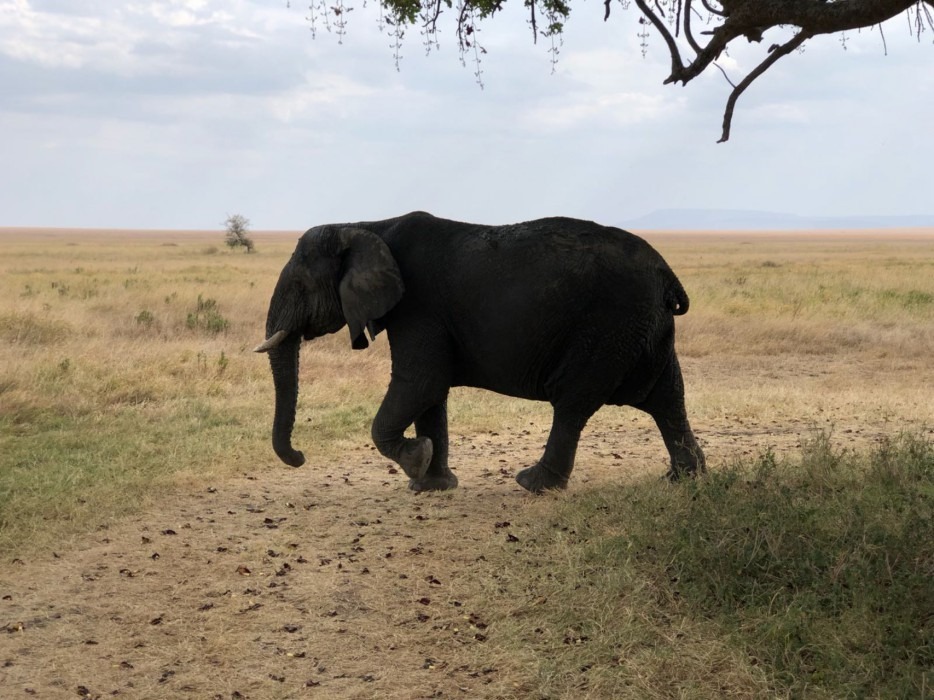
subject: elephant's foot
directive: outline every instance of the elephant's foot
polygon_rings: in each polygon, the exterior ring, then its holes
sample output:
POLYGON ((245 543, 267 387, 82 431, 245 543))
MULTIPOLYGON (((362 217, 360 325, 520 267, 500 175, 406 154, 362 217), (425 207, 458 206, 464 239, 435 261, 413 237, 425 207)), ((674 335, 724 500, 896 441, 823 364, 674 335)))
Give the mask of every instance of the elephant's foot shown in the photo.
POLYGON ((696 449, 688 451, 687 457, 683 459, 673 460, 671 466, 665 476, 670 482, 674 483, 686 478, 694 478, 702 475, 706 473, 706 464, 705 457, 698 446, 696 449))
POLYGON ((406 441, 398 459, 398 463, 409 478, 416 481, 422 480, 428 470, 433 454, 433 445, 431 439, 427 437, 418 437, 406 441))
POLYGON ((697 443, 692 434, 690 433, 675 440, 667 439, 665 444, 669 446, 670 462, 670 467, 665 476, 672 484, 685 478, 692 478, 703 475, 706 471, 706 458, 701 448, 697 443))
POLYGON ((444 469, 440 474, 427 474, 420 479, 410 479, 409 488, 415 492, 432 491, 441 491, 455 488, 458 484, 458 479, 450 469, 444 469))
POLYGON ((524 488, 533 493, 540 493, 546 490, 564 489, 567 485, 568 481, 567 477, 557 474, 547 469, 539 462, 533 466, 522 470, 516 475, 516 481, 524 488))
POLYGON ((706 472, 706 468, 690 467, 684 466, 686 467, 674 468, 669 468, 664 478, 673 484, 687 478, 694 478, 702 475, 706 472))

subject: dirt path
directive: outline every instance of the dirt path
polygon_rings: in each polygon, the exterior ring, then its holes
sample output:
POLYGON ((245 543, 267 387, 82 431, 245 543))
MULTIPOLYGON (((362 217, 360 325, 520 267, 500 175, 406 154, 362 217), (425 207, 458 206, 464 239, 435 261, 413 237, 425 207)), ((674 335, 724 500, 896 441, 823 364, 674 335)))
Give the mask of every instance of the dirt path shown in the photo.
POLYGON ((297 470, 275 468, 252 477, 234 479, 175 501, 90 537, 77 550, 52 554, 43 560, 16 563, 2 578, 0 677, 4 697, 131 697, 135 698, 448 697, 479 687, 494 671, 462 663, 463 647, 486 642, 483 604, 474 579, 485 564, 483 553, 507 541, 513 521, 518 525, 530 499, 513 481, 513 469, 499 466, 501 459, 514 464, 532 445, 493 446, 497 436, 478 436, 454 446, 466 459, 461 469, 464 486, 449 494, 414 495, 404 489, 405 479, 366 446, 348 453, 344 465, 312 464, 297 470), (477 464, 492 455, 492 469, 477 464))
MULTIPOLYGON (((470 647, 489 641, 483 588, 491 579, 487 554, 508 544, 538 500, 525 494, 513 481, 515 465, 526 465, 538 450, 541 437, 483 435, 457 441, 462 487, 448 494, 413 495, 404 488, 405 479, 365 446, 348 453, 344 465, 311 464, 301 469, 275 468, 179 499, 87 538, 78 549, 14 565, 1 579, 0 685, 3 697, 260 698, 418 698, 483 696, 483 685, 494 682, 498 669, 472 665, 470 647)), ((611 436, 593 431, 581 451, 591 453, 574 477, 582 489, 623 461, 600 449, 611 436)), ((638 439, 626 462, 637 452, 656 452, 658 446, 638 439)))
MULTIPOLYGON (((514 484, 514 472, 535 460, 545 439, 543 425, 514 435, 485 434, 456 438, 451 450, 462 485, 452 493, 414 495, 405 489, 405 478, 366 444, 349 449, 340 463, 311 463, 297 470, 274 466, 165 502, 155 509, 78 540, 78 546, 8 565, 0 573, 0 697, 11 698, 393 698, 501 697, 523 679, 505 673, 495 662, 495 620, 488 619, 488 597, 496 594, 492 552, 514 546, 524 523, 548 510, 550 501, 596 485, 665 470, 663 448, 654 426, 625 412, 607 412, 585 434, 569 494, 531 497, 514 484)), ((721 455, 771 446, 790 451, 807 430, 805 422, 778 425, 775 421, 737 420, 726 415, 698 430, 708 454, 721 455)), ((885 430, 877 425, 861 437, 885 430)))

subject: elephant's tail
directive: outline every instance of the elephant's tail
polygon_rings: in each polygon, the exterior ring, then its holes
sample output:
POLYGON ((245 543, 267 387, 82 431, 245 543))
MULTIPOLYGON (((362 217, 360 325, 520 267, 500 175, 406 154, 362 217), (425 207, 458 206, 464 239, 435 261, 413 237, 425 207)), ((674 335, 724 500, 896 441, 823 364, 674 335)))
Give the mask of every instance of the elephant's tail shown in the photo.
POLYGON ((673 315, 683 315, 688 311, 690 304, 689 298, 680 282, 673 272, 667 269, 668 281, 665 293, 665 301, 667 308, 671 311, 673 315))

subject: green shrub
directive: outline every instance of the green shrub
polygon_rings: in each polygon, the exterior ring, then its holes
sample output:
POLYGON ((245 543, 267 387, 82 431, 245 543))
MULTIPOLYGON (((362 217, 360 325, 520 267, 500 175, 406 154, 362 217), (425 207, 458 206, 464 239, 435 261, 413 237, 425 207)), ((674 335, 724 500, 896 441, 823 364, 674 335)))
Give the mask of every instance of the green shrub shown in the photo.
POLYGON ((199 329, 212 334, 216 334, 227 331, 229 327, 229 321, 221 315, 217 308, 217 304, 216 300, 210 298, 206 299, 199 294, 195 310, 187 314, 186 324, 189 329, 195 330, 199 329))
POLYGON ((150 311, 143 309, 145 310, 140 311, 138 315, 135 318, 137 324, 148 328, 152 327, 155 321, 154 315, 150 311))

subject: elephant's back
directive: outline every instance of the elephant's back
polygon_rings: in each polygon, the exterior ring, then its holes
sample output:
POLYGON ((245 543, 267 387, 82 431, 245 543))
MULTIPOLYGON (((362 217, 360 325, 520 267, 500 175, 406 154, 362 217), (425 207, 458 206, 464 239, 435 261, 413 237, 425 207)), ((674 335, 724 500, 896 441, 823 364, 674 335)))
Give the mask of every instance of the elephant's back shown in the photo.
POLYGON ((618 298, 630 305, 661 299, 660 283, 671 272, 664 260, 646 241, 627 231, 573 218, 553 217, 515 224, 496 226, 461 223, 418 213, 405 218, 404 223, 384 237, 399 265, 406 285, 423 302, 470 304, 480 298, 491 304, 493 299, 517 305, 546 304, 553 308, 573 307, 597 298, 606 303, 618 298))

